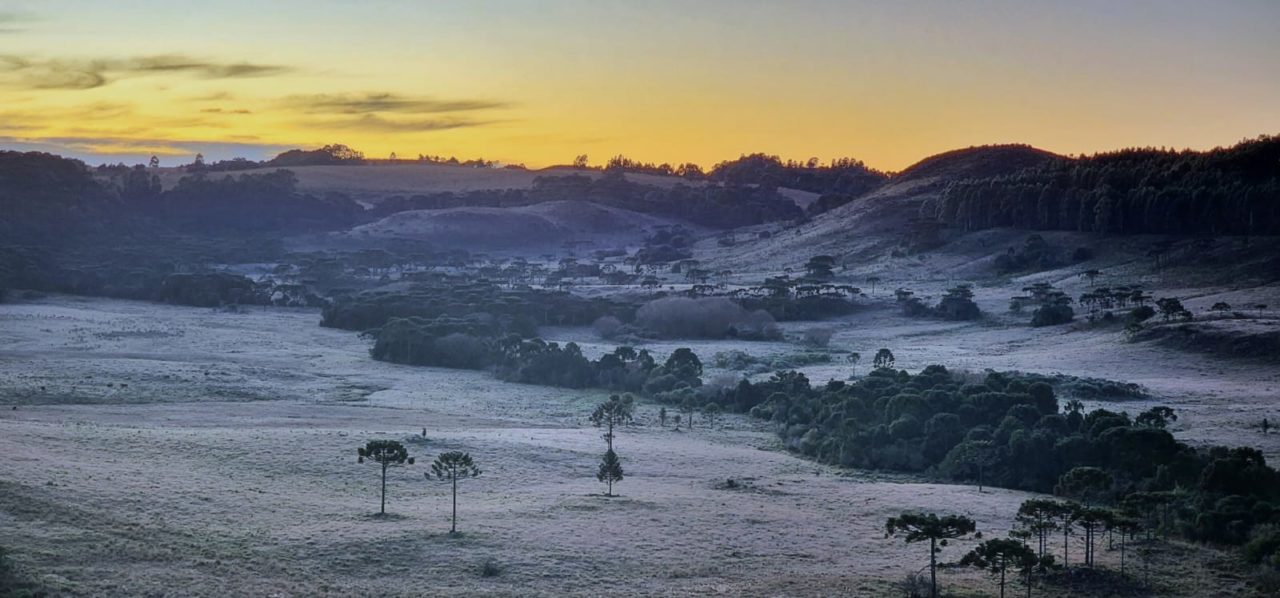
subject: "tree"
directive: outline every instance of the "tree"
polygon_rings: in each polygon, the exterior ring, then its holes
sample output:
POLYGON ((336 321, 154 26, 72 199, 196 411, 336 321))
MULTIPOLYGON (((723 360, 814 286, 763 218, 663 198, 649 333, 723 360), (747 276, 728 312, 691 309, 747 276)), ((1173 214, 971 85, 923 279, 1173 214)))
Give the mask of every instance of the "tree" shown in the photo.
POLYGON ((973 520, 963 516, 951 515, 940 517, 935 514, 922 514, 904 513, 898 517, 891 517, 886 522, 886 538, 902 534, 907 544, 929 540, 930 548, 930 563, 931 597, 936 598, 938 595, 936 577, 937 555, 949 540, 959 538, 975 532, 976 526, 973 520))
POLYGON ((607 430, 603 436, 606 441, 609 450, 613 449, 614 427, 633 421, 633 413, 634 397, 628 393, 621 396, 613 395, 606 401, 597 406, 590 418, 595 427, 603 427, 607 430))
POLYGON ((1076 516, 1076 524, 1085 531, 1085 566, 1094 566, 1094 545, 1098 530, 1109 526, 1112 518, 1111 511, 1099 508, 1082 507, 1078 509, 1076 516))
MULTIPOLYGON (((960 562, 961 566, 971 566, 987 570, 994 576, 998 576, 999 594, 1001 598, 1005 597, 1006 573, 1011 568, 1029 573, 1038 561, 1035 552, 1019 540, 995 538, 982 542, 962 558, 960 562)), ((1028 575, 1028 593, 1030 593, 1030 580, 1028 575)))
POLYGON ((159 159, 156 155, 152 155, 149 160, 148 164, 149 168, 157 168, 161 165, 159 159))
POLYGON ((660 427, 665 427, 667 420, 668 415, 665 407, 661 407, 659 411, 659 417, 660 427))
POLYGON ((693 426, 695 413, 699 410, 700 404, 696 396, 689 392, 680 403, 679 408, 685 415, 686 429, 691 430, 693 426))
POLYGON ((1120 572, 1122 576, 1125 572, 1126 560, 1126 548, 1129 538, 1142 529, 1140 523, 1135 519, 1121 515, 1113 515, 1106 523, 1108 531, 1120 531, 1120 572))
POLYGON ((807 279, 814 282, 825 282, 829 281, 834 277, 833 270, 835 263, 835 258, 829 255, 818 255, 810 258, 805 265, 807 279))
POLYGON ((1173 409, 1165 406, 1155 406, 1139 414, 1134 420, 1136 425, 1153 428, 1164 429, 1169 421, 1177 421, 1177 416, 1173 409))
POLYGON ((860 353, 851 351, 845 359, 850 363, 851 367, 851 375, 856 375, 856 366, 860 361, 861 357, 860 353))
POLYGON ((1054 493, 1063 496, 1079 500, 1087 507, 1096 499, 1105 497, 1112 487, 1114 479, 1110 473, 1098 467, 1075 467, 1060 476, 1054 488, 1054 493))
POLYGON ((895 361, 893 353, 888 348, 882 348, 878 350, 873 359, 873 366, 877 369, 890 369, 894 367, 895 361))
POLYGON ((874 295, 876 286, 882 279, 877 276, 871 276, 866 279, 869 285, 871 285, 872 289, 872 295, 874 295))
POLYGON ((1047 550, 1048 539, 1049 533, 1057 529, 1056 519, 1063 505, 1054 501, 1043 499, 1029 499, 1020 506, 1015 518, 1018 526, 1027 531, 1037 538, 1037 556, 1043 558, 1047 550))
POLYGON ((367 442, 366 446, 358 448, 358 463, 364 463, 366 459, 373 461, 381 466, 381 498, 380 515, 385 515, 386 480, 387 470, 392 467, 396 467, 414 464, 414 458, 408 456, 407 450, 400 442, 391 440, 372 440, 367 442))
POLYGON ((573 168, 584 169, 588 168, 588 157, 586 154, 582 154, 575 157, 573 164, 573 168))
POLYGON ((431 471, 425 474, 426 479, 451 482, 452 488, 452 505, 451 534, 457 533, 457 485, 459 480, 478 477, 482 472, 474 463, 469 453, 457 451, 449 451, 439 455, 431 465, 431 471))
POLYGON ((715 420, 721 413, 723 409, 720 404, 714 401, 709 401, 702 406, 702 414, 707 423, 707 427, 714 427, 715 420))
POLYGON ((607 484, 607 489, 606 496, 613 497, 612 488, 613 484, 623 480, 623 469, 619 459, 614 450, 610 447, 604 455, 598 469, 597 478, 600 482, 607 484))

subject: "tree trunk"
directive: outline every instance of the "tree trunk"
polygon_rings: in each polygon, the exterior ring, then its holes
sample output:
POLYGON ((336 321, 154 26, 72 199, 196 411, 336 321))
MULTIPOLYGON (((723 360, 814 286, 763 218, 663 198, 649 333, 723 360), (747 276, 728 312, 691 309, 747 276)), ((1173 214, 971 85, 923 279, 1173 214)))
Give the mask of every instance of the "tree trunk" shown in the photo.
POLYGON ((380 514, 385 515, 385 504, 386 482, 387 463, 382 463, 381 482, 381 497, 380 514))
POLYGON ((457 511, 457 472, 454 470, 452 477, 452 510, 451 533, 456 533, 457 511))
POLYGON ((936 539, 930 538, 931 545, 930 560, 931 590, 931 598, 937 598, 938 594, 936 580, 936 539))
POLYGON ((1069 554, 1069 524, 1064 524, 1064 553, 1063 564, 1064 568, 1068 566, 1069 554))
POLYGON ((1005 587, 1006 583, 1005 576, 1006 571, 1004 566, 1002 565, 1000 572, 1000 580, 999 584, 1000 592, 1000 598, 1005 598, 1005 587))

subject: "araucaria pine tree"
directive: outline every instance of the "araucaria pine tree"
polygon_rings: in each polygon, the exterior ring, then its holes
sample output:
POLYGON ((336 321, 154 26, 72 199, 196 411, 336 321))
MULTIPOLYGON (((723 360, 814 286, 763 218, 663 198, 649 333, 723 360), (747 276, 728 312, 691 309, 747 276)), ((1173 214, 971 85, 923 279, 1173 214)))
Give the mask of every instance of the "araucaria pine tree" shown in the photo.
POLYGON ((886 537, 902 535, 908 544, 927 540, 930 544, 930 562, 931 598, 938 597, 936 578, 937 555, 950 539, 960 538, 975 531, 976 525, 973 520, 963 516, 951 515, 940 517, 935 514, 922 514, 904 513, 898 517, 889 518, 886 523, 886 537))
POLYGON ((615 427, 620 426, 633 420, 633 414, 634 398, 629 393, 621 396, 613 395, 606 401, 597 406, 590 418, 594 426, 606 428, 603 437, 606 441, 608 450, 612 451, 615 427))
POLYGON ((612 489, 613 484, 623 480, 623 469, 619 459, 614 450, 610 448, 604 455, 598 470, 597 477, 600 482, 607 484, 607 489, 606 496, 613 496, 612 489))
POLYGON ((451 451, 440 454, 431 465, 431 471, 425 474, 426 479, 450 482, 452 486, 452 513, 450 534, 457 533, 457 485, 459 480, 478 477, 482 472, 474 463, 469 454, 458 451, 451 451))
POLYGON ((407 450, 400 442, 391 440, 371 440, 363 447, 358 448, 358 463, 364 463, 366 459, 373 461, 381 466, 381 492, 380 515, 385 515, 386 489, 386 477, 388 468, 414 464, 414 458, 408 456, 407 450))
POLYGON ((981 543, 961 559, 960 564, 964 566, 972 566, 987 570, 998 579, 999 594, 1000 598, 1005 598, 1006 577, 1009 570, 1026 573, 1028 593, 1030 593, 1030 572, 1038 561, 1035 551, 1019 540, 995 538, 981 543))

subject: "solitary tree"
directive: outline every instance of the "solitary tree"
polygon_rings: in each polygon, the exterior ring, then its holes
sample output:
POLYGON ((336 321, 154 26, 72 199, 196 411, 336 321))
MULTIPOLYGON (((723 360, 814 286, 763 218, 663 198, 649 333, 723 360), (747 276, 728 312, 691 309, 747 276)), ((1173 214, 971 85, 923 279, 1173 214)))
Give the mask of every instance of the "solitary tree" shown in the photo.
POLYGON ((665 427, 667 420, 668 415, 665 407, 661 407, 659 411, 659 421, 661 427, 665 427))
POLYGON ((1164 429, 1169 421, 1177 421, 1177 416, 1174 410, 1166 406, 1155 406, 1139 414, 1135 419, 1135 425, 1164 429))
POLYGON ((873 366, 877 369, 894 368, 895 360, 893 353, 887 348, 882 348, 878 350, 873 359, 873 366))
POLYGON ((938 597, 936 578, 937 555, 942 547, 947 545, 949 540, 962 537, 975 532, 976 526, 973 520, 963 516, 951 515, 940 517, 935 514, 920 514, 904 513, 898 517, 889 518, 886 523, 886 537, 902 534, 908 544, 927 540, 930 544, 930 559, 931 597, 938 597))
POLYGON ((381 466, 381 498, 380 515, 385 515, 386 477, 388 468, 414 464, 414 458, 408 456, 407 450, 400 442, 391 440, 372 440, 367 442, 365 447, 358 448, 358 463, 364 463, 366 459, 373 461, 381 466))
POLYGON ((431 465, 431 471, 425 474, 426 479, 450 482, 452 486, 452 517, 450 534, 456 533, 457 511, 457 480, 477 477, 481 474, 481 470, 475 466, 473 460, 468 453, 457 451, 449 451, 439 455, 431 465))
POLYGON ((856 375, 856 367, 861 358, 860 353, 851 351, 845 359, 851 364, 851 375, 856 375))
POLYGON ((606 496, 613 496, 612 491, 613 484, 623 480, 623 469, 619 459, 614 450, 610 447, 603 457, 597 473, 597 477, 600 482, 607 484, 607 489, 606 496))
POLYGON ((866 279, 871 286, 873 295, 875 294, 875 290, 877 283, 881 282, 881 278, 877 276, 871 276, 866 279))
POLYGON ((597 427, 604 427, 606 431, 603 437, 606 441, 609 450, 613 449, 614 430, 616 426, 622 425, 633 420, 633 414, 634 398, 629 393, 621 396, 613 395, 606 401, 598 405, 590 417, 593 424, 597 427))
MULTIPOLYGON (((960 565, 977 567, 988 571, 999 580, 1000 597, 1005 598, 1006 574, 1010 568, 1020 571, 1030 572, 1038 560, 1034 551, 1019 540, 995 538, 985 541, 979 544, 961 559, 960 565)), ((1028 594, 1030 593, 1030 581, 1029 576, 1027 580, 1028 594)))

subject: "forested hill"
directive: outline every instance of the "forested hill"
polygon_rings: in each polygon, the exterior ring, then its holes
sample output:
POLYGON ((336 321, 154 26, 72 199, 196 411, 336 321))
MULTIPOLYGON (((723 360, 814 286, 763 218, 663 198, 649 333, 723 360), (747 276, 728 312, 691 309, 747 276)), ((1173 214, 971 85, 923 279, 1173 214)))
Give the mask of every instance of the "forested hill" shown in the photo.
POLYGON ((1131 234, 1213 234, 1280 235, 1280 136, 1265 136, 1230 147, 1203 152, 1131 149, 1074 159, 1058 158, 1007 175, 970 178, 950 183, 938 201, 924 205, 925 216, 933 216, 950 225, 970 230, 998 227, 1131 234))

